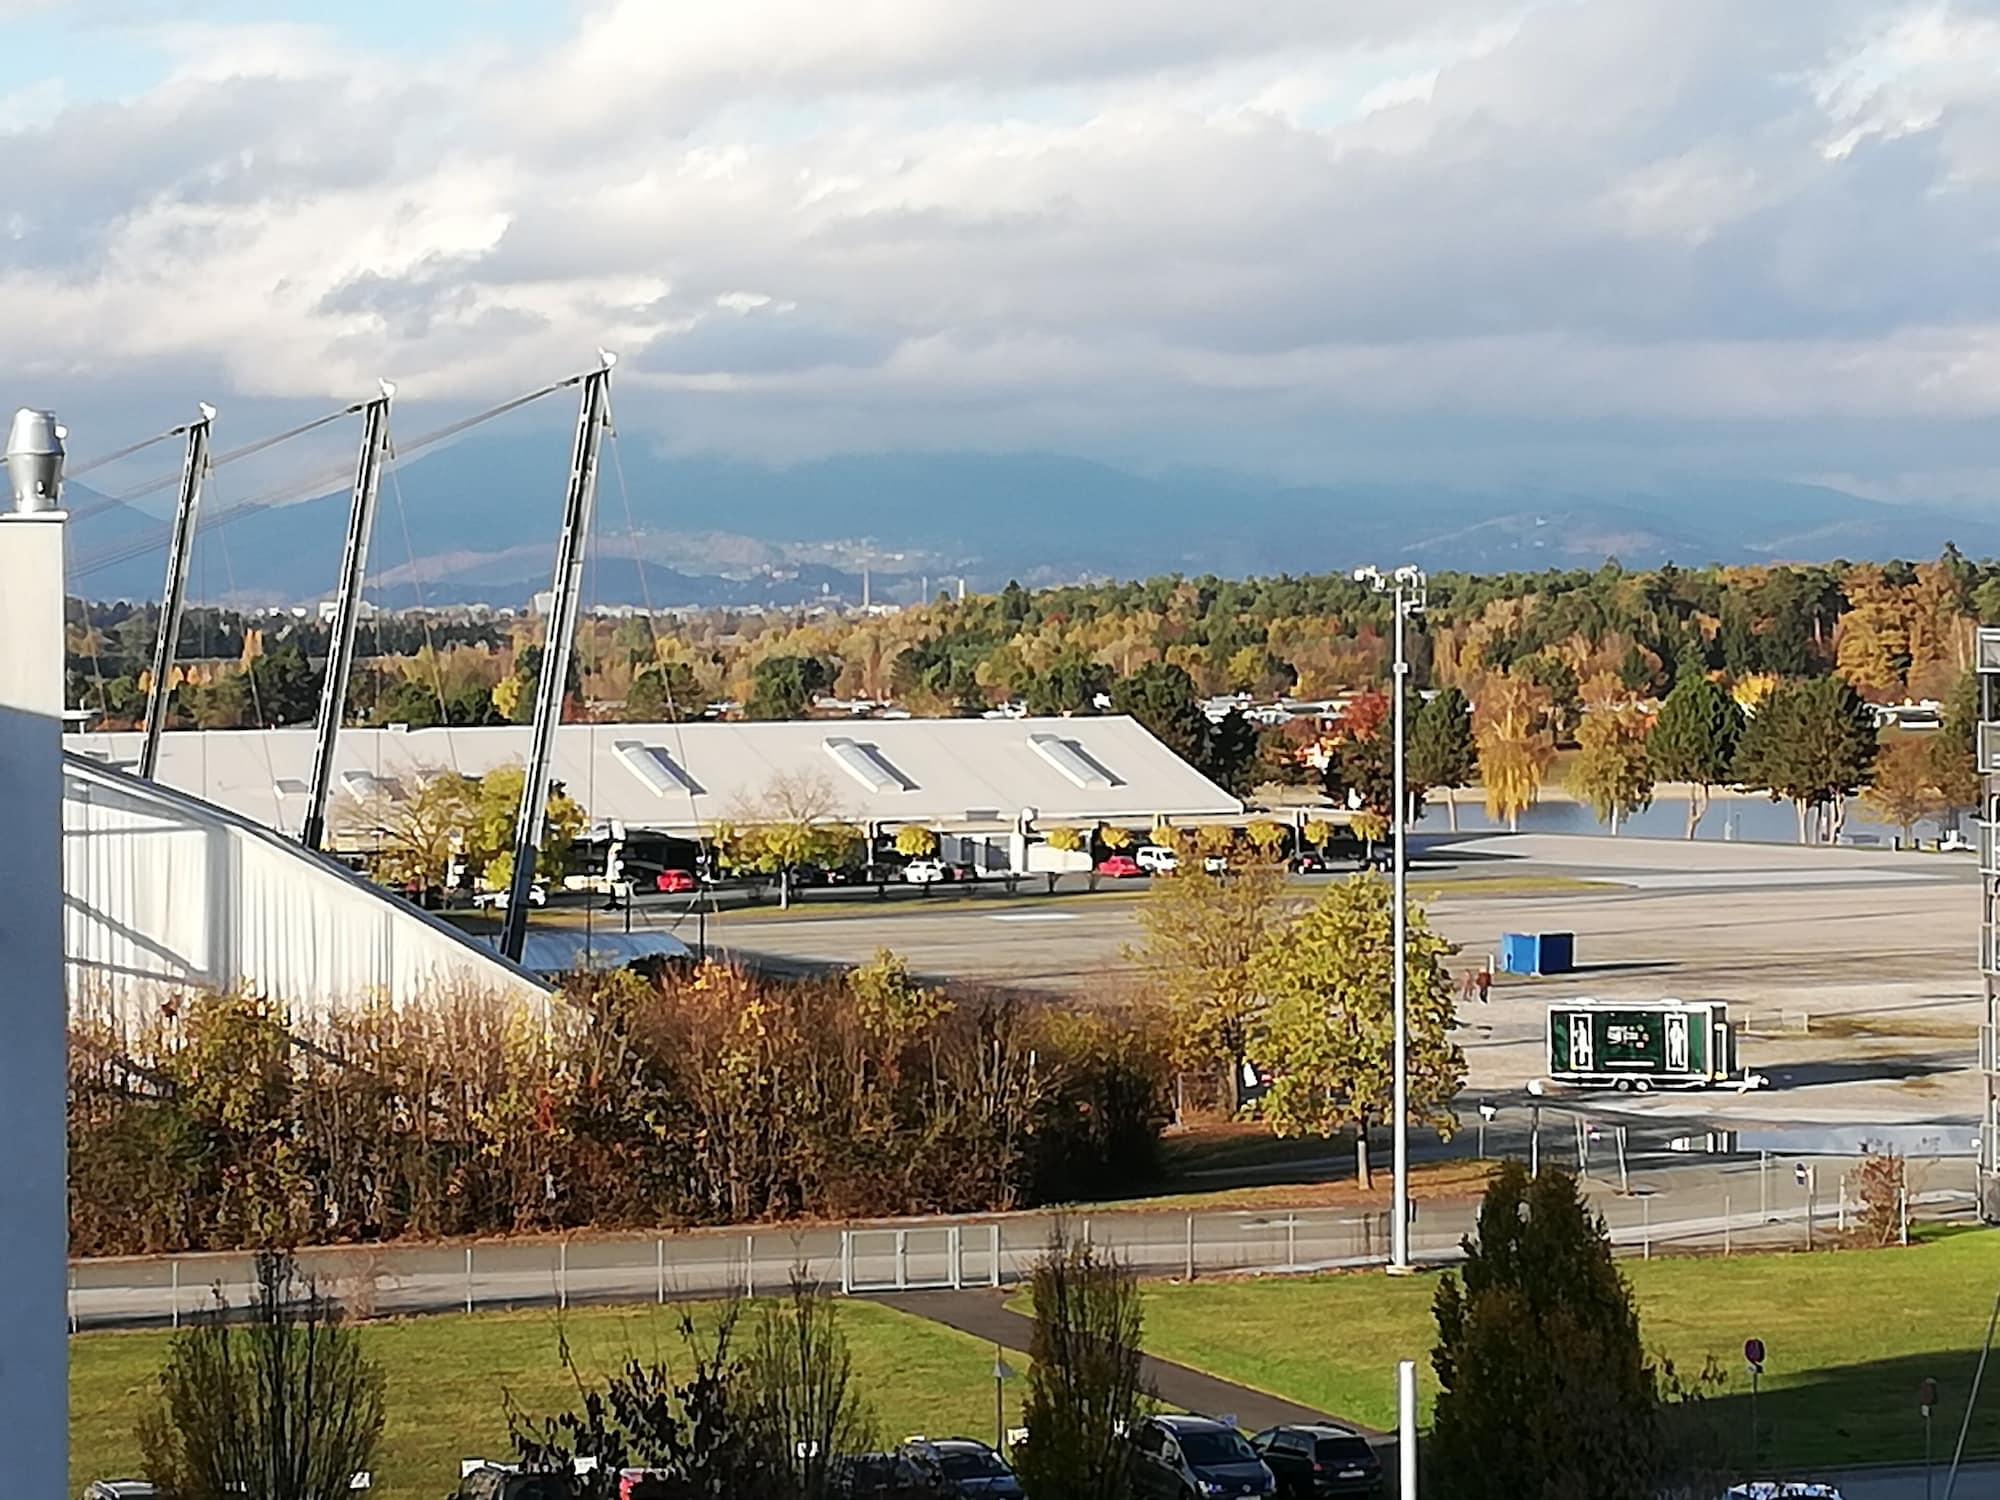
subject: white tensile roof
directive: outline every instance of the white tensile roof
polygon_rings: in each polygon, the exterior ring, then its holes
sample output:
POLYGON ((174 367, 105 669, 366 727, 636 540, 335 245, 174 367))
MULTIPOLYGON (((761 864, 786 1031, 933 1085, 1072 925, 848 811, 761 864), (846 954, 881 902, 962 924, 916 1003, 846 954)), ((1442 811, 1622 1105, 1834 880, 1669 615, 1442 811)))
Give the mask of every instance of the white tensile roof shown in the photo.
MULTIPOLYGON (((1028 812, 1039 825, 1109 819, 1232 817, 1243 805, 1169 750, 1130 716, 1063 718, 838 720, 564 725, 558 733, 552 775, 597 823, 618 820, 635 829, 686 831, 755 811, 779 781, 817 778, 829 789, 834 815, 854 822, 970 829, 1006 827, 1028 812)), ((159 780, 281 832, 295 832, 303 819, 315 749, 312 729, 172 731, 162 738, 159 780)), ((441 770, 476 775, 525 761, 531 747, 529 726, 444 729, 345 729, 339 737, 331 802, 380 790, 393 796, 441 770)), ((141 736, 130 732, 69 734, 66 748, 125 769, 137 764, 141 736)))

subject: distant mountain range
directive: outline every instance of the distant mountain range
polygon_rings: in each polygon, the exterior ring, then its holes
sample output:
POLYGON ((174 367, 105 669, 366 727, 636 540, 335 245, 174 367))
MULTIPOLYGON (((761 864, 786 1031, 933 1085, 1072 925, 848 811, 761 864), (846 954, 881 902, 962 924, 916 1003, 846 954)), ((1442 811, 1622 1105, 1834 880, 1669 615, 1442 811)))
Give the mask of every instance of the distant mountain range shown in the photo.
MULTIPOLYGON (((1612 555, 1628 566, 1933 557, 1949 539, 1970 555, 2000 555, 2000 523, 1964 512, 1878 503, 1830 488, 1774 481, 1680 480, 1647 492, 1582 493, 1513 486, 1481 491, 1386 485, 1283 487, 1214 474, 1146 476, 1079 459, 1037 454, 905 453, 833 458, 779 469, 722 460, 660 457, 629 443, 601 482, 589 603, 784 607, 829 598, 858 602, 867 569, 875 601, 910 601, 962 574, 973 589, 1176 571, 1225 575, 1341 570, 1369 561, 1488 572, 1597 566, 1612 555)), ((561 436, 489 438, 411 460, 398 474, 401 506, 386 485, 370 554, 370 582, 378 602, 519 606, 550 581, 567 454, 561 436)), ((345 531, 347 498, 341 493, 235 517, 197 540, 193 598, 209 602, 310 603, 331 591, 345 531)), ((74 588, 98 598, 157 596, 168 526, 160 514, 108 500, 72 485, 74 588)))

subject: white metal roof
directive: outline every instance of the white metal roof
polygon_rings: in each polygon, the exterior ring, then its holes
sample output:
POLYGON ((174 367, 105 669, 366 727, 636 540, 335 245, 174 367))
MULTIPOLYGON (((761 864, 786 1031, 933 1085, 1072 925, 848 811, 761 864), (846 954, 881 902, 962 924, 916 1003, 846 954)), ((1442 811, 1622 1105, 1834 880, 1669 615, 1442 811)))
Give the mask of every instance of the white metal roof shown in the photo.
MULTIPOLYGON (((825 783, 836 815, 854 821, 956 828, 1009 826, 1026 811, 1041 823, 1239 816, 1243 805, 1182 760, 1129 716, 1108 717, 564 725, 558 733, 552 774, 598 823, 615 819, 635 828, 684 831, 754 812, 779 779, 809 776, 825 783)), ((162 737, 160 780, 272 828, 291 833, 302 823, 314 749, 311 729, 174 731, 162 737)), ((475 775, 526 761, 532 733, 526 725, 467 729, 346 729, 339 738, 334 796, 411 788, 439 770, 475 775)), ((136 764, 141 736, 134 732, 67 735, 66 748, 125 769, 136 764)))

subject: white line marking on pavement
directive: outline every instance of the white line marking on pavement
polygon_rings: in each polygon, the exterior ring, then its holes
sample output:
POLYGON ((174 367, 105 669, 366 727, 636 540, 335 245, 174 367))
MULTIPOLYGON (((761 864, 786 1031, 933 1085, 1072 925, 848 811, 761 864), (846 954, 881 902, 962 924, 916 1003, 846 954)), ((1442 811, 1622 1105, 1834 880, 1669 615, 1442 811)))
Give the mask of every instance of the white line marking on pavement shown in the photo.
POLYGON ((989 919, 1001 922, 1055 922, 1076 920, 1076 913, 1052 912, 1050 913, 1015 913, 991 915, 989 919))
POLYGON ((1769 887, 1920 882, 1933 883, 1950 878, 1945 875, 1923 872, 1859 868, 1851 871, 1820 869, 1749 870, 1695 873, 1631 873, 1605 872, 1592 874, 1589 878, 1625 887, 1650 890, 1695 890, 1735 886, 1769 887))

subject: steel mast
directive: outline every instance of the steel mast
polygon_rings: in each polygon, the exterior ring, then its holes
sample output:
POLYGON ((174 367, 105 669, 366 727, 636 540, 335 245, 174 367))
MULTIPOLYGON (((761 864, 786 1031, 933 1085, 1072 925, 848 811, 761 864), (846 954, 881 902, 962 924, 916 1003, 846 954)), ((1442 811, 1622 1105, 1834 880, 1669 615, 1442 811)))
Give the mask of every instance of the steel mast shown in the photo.
POLYGON ((138 773, 145 780, 155 779, 161 737, 171 697, 170 676, 176 656, 183 616, 189 562, 204 484, 210 470, 209 452, 211 427, 217 408, 205 402, 199 404, 200 418, 187 426, 185 455, 169 552, 138 773))
POLYGON ((537 686, 532 743, 518 814, 510 884, 500 946, 504 956, 518 963, 523 951, 531 892, 546 818, 549 771, 561 713, 578 614, 585 552, 592 521, 602 433, 608 422, 610 381, 616 355, 600 350, 601 367, 582 377, 582 390, 544 649, 537 686))
POLYGON ((336 743, 346 701, 369 542, 373 524, 381 465, 389 447, 389 414, 396 387, 386 380, 380 382, 380 395, 363 404, 364 428, 354 479, 349 522, 332 625, 330 650, 316 722, 317 740, 308 804, 299 840, 306 848, 318 850, 323 842, 336 743))

